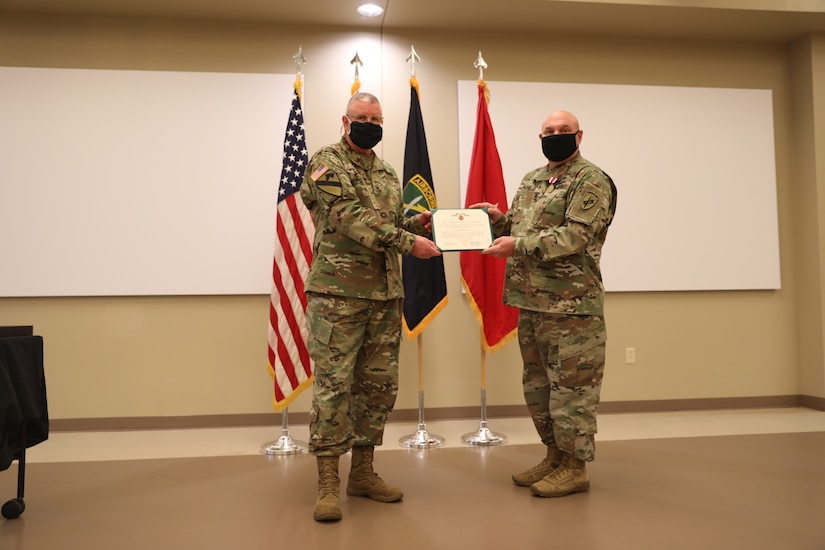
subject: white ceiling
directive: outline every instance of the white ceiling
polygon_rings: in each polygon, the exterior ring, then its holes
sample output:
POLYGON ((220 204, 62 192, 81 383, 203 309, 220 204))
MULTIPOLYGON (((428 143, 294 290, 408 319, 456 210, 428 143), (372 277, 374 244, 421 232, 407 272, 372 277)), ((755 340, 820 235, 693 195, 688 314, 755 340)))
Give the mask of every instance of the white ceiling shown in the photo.
POLYGON ((361 0, 163 0, 0 0, 0 13, 48 15, 128 17, 208 20, 381 29, 405 29, 441 31, 534 33, 539 41, 545 35, 587 34, 609 36, 766 42, 787 42, 807 33, 825 32, 825 0, 798 0, 791 2, 776 0, 561 0, 507 0, 503 2, 488 0, 372 0, 387 7, 384 16, 369 20, 357 14, 355 8, 361 0))

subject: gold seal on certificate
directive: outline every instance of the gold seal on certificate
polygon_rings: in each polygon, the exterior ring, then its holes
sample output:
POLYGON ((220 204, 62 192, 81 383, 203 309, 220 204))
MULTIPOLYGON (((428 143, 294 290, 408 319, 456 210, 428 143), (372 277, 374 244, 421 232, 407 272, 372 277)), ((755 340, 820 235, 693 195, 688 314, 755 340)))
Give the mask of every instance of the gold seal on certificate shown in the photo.
POLYGON ((492 227, 488 213, 483 209, 437 209, 433 211, 431 221, 434 241, 436 245, 442 252, 453 251, 482 250, 490 246, 493 240, 492 227))

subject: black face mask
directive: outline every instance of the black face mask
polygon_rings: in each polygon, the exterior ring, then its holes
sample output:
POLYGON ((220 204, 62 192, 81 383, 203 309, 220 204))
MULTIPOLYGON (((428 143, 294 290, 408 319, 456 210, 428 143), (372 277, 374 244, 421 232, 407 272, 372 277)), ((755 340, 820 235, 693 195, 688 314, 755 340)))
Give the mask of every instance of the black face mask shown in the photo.
POLYGON ((362 149, 368 150, 372 148, 381 141, 383 134, 383 128, 379 125, 367 122, 351 122, 349 136, 354 145, 362 149))
POLYGON ((545 157, 552 162, 559 162, 565 160, 575 153, 577 148, 576 139, 578 132, 570 134, 556 134, 542 137, 542 150, 545 157))

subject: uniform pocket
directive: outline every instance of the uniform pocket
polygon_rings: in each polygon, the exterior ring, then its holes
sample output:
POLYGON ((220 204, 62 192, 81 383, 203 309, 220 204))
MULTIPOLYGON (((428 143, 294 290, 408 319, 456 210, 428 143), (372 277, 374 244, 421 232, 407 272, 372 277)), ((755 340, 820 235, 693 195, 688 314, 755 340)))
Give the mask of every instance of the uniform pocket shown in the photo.
POLYGON ((331 337, 333 325, 328 321, 317 315, 311 315, 307 317, 307 326, 310 334, 315 341, 320 344, 325 346, 328 345, 331 337))
POLYGON ((561 364, 560 385, 564 387, 595 386, 601 384, 605 362, 606 344, 606 328, 603 321, 599 321, 597 325, 584 328, 580 331, 573 331, 568 335, 562 338, 559 343, 559 357, 561 364))

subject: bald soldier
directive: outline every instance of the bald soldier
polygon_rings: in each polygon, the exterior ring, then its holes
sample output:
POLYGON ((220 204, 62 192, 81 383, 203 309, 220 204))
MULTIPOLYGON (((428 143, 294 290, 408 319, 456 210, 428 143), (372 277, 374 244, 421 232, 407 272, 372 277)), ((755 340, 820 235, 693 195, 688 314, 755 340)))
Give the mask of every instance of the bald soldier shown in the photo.
POLYGON ((344 135, 338 143, 326 146, 311 157, 301 188, 301 197, 312 214, 316 229, 313 247, 313 258, 305 285, 307 300, 308 349, 315 366, 310 423, 309 451, 317 457, 319 488, 313 515, 316 521, 336 521, 341 519, 338 468, 340 455, 352 450, 352 464, 347 487, 347 495, 366 497, 382 502, 394 502, 403 499, 402 490, 384 482, 373 470, 374 446, 382 444, 384 426, 397 398, 398 370, 403 304, 403 292, 399 254, 411 254, 418 258, 428 258, 442 254, 429 238, 431 212, 404 217, 401 184, 393 168, 377 157, 372 148, 382 139, 383 116, 380 103, 373 94, 359 93, 349 98, 342 120, 344 135))
POLYGON ((590 483, 585 464, 595 457, 594 436, 597 431, 596 418, 605 361, 606 330, 604 316, 604 292, 600 268, 600 259, 607 232, 615 213, 617 190, 609 175, 580 155, 579 148, 583 134, 576 116, 566 111, 555 111, 543 122, 539 136, 547 164, 526 174, 506 215, 491 203, 479 203, 471 206, 488 209, 496 239, 483 253, 507 259, 503 303, 519 308, 518 337, 523 363, 523 392, 535 427, 542 442, 547 448, 546 456, 538 465, 512 476, 515 485, 530 487, 532 494, 542 497, 557 497, 589 490, 590 483))

